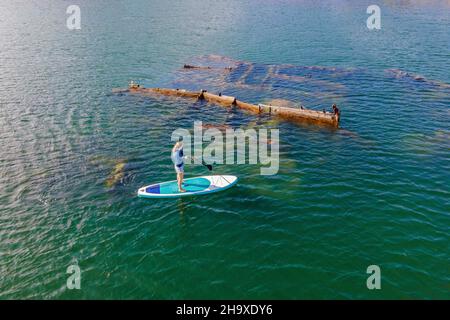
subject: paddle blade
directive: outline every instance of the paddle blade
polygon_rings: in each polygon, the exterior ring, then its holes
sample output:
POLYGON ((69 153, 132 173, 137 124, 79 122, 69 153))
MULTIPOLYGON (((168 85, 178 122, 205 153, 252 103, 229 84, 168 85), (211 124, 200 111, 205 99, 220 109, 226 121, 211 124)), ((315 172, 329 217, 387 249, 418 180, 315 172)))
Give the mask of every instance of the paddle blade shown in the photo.
POLYGON ((203 159, 202 161, 202 165, 203 165, 208 168, 209 171, 212 171, 212 165, 208 164, 207 165, 203 159))
POLYGON ((202 165, 208 168, 209 171, 212 171, 212 165, 207 164, 203 161, 202 160, 202 165))

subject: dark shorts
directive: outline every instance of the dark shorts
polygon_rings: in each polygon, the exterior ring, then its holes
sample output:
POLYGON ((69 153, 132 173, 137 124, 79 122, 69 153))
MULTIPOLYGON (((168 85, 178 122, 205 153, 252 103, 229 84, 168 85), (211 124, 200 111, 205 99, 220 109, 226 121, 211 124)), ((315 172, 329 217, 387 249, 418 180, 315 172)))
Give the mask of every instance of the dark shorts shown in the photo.
POLYGON ((184 164, 180 165, 182 166, 178 166, 176 165, 174 166, 176 173, 184 173, 184 164))

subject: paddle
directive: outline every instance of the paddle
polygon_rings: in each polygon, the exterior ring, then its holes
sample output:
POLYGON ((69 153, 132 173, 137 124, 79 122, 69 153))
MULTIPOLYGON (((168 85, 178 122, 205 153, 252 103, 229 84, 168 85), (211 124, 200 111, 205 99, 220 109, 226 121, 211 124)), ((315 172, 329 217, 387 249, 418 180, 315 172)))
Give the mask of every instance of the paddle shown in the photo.
MULTIPOLYGON (((203 159, 202 160, 202 165, 206 167, 209 171, 212 171, 212 165, 208 164, 207 165, 203 159)), ((191 157, 194 159, 198 159, 198 157, 191 157)))
POLYGON ((212 171, 212 165, 206 164, 202 159, 202 166, 203 164, 206 168, 207 167, 208 170, 211 171, 212 171))

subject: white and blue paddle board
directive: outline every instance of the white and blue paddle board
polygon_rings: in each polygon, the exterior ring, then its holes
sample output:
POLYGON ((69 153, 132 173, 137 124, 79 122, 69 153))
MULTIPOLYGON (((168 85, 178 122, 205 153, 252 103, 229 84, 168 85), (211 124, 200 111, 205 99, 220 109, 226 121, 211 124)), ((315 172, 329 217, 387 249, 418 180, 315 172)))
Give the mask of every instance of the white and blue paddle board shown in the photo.
POLYGON ((226 175, 215 175, 211 176, 206 176, 184 179, 183 183, 183 187, 187 192, 178 192, 178 185, 176 180, 172 181, 154 184, 142 187, 138 191, 138 196, 148 198, 172 198, 190 196, 208 194, 228 189, 237 183, 238 179, 236 176, 226 175))

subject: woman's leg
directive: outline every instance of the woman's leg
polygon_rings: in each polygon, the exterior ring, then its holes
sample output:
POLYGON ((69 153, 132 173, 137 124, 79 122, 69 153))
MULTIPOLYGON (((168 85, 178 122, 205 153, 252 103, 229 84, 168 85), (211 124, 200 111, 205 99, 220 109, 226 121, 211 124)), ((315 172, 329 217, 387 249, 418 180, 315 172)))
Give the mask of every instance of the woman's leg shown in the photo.
POLYGON ((184 172, 181 172, 180 175, 179 189, 183 192, 186 191, 186 190, 182 188, 182 185, 184 177, 184 172))
POLYGON ((182 188, 183 178, 184 178, 184 174, 183 172, 179 172, 177 175, 178 189, 181 192, 185 192, 186 190, 182 188))

